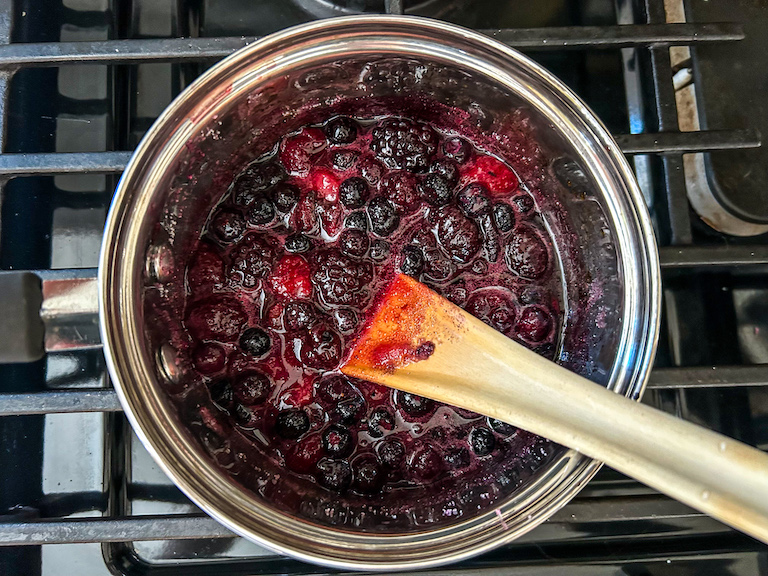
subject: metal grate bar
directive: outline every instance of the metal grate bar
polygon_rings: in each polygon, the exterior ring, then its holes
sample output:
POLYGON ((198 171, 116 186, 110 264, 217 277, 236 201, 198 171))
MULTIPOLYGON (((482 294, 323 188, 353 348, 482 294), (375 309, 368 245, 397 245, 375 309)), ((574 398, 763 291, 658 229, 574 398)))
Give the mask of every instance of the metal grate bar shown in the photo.
POLYGON ((736 366, 726 366, 667 368, 654 369, 650 376, 648 389, 667 389, 717 387, 768 386, 768 365, 740 365, 736 366))
MULTIPOLYGON (((94 63, 119 64, 152 61, 189 62, 222 58, 259 38, 253 37, 218 37, 95 41, 91 42, 23 43, 0 46, 0 69, 15 69, 23 67, 94 63)), ((616 48, 649 45, 655 46, 685 45, 694 43, 732 41, 745 38, 742 25, 734 23, 715 23, 695 24, 678 24, 559 27, 519 29, 488 29, 480 31, 513 47, 535 49, 592 48, 616 48)))
POLYGON ((742 246, 672 246, 660 248, 660 261, 662 269, 680 269, 749 266, 761 266, 768 265, 768 246, 742 246))
MULTIPOLYGON (((0 546, 34 545, 72 543, 224 538, 237 537, 210 517, 199 515, 189 516, 159 515, 116 518, 92 518, 35 520, 23 522, 14 522, 12 516, 0 520, 0 546)), ((657 494, 632 498, 609 498, 577 500, 569 504, 530 536, 520 540, 572 540, 585 538, 578 530, 578 525, 591 525, 616 522, 641 523, 658 526, 659 521, 676 521, 687 519, 711 524, 710 529, 727 531, 724 526, 678 502, 657 494)))
POLYGON ((744 130, 719 130, 688 132, 668 132, 637 134, 615 135, 616 140, 622 150, 626 154, 675 153, 703 152, 713 150, 756 148, 761 146, 761 139, 759 133, 751 129, 744 130))
POLYGON ((78 389, 76 390, 62 390, 49 392, 0 394, 0 416, 10 416, 36 414, 82 412, 111 412, 120 411, 121 407, 114 390, 90 390, 78 389))
MULTIPOLYGON (((761 146, 760 136, 754 129, 744 130, 720 130, 677 133, 672 132, 639 134, 624 134, 614 136, 624 153, 629 154, 702 152, 712 150, 753 148, 761 146)), ((123 171, 132 153, 127 151, 107 152, 55 153, 0 154, 0 176, 12 177, 53 174, 100 173, 119 173, 123 171)))
MULTIPOLYGON (((0 394, 0 416, 12 416, 34 414, 80 412, 114 412, 122 410, 114 389, 75 389, 25 394, 0 394)), ((670 389, 712 387, 768 386, 768 365, 746 365, 741 366, 683 367, 653 369, 647 389, 670 389)))

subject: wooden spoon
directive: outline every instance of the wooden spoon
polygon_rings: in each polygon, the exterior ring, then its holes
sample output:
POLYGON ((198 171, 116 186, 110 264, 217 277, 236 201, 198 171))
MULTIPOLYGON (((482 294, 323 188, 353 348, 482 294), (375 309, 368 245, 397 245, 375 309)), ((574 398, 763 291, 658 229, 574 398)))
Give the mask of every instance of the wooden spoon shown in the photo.
POLYGON ((585 454, 739 530, 768 543, 768 455, 742 443, 631 400, 583 378, 517 344, 411 278, 400 274, 381 297, 378 310, 362 333, 341 372, 353 377, 368 380, 490 416, 550 439, 585 454))

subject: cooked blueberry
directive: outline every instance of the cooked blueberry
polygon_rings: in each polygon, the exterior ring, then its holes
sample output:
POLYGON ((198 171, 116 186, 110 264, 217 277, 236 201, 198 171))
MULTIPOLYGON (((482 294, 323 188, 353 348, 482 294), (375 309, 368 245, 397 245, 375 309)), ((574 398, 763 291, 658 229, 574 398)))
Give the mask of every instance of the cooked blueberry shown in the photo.
POLYGON ((349 214, 346 218, 344 222, 345 227, 360 230, 367 231, 368 227, 368 217, 364 211, 357 211, 349 214))
POLYGON ((393 429, 395 423, 394 418, 390 412, 385 407, 379 407, 374 410, 368 419, 368 434, 374 438, 381 438, 384 434, 384 430, 389 431, 393 429))
POLYGON ((273 194, 273 198, 274 204, 278 211, 285 213, 289 212, 298 202, 300 198, 300 191, 296 186, 289 184, 281 184, 274 189, 273 194))
POLYGON ((477 456, 485 456, 491 453, 495 446, 495 440, 491 431, 486 428, 474 428, 469 435, 469 442, 472 449, 477 456))
POLYGON ((234 395, 240 403, 247 405, 254 405, 262 403, 266 400, 272 390, 272 383, 269 377, 261 372, 253 371, 241 375, 234 381, 233 388, 234 395))
POLYGON ((208 386, 211 398, 216 405, 225 410, 229 410, 233 404, 233 389, 230 381, 226 380, 216 380, 208 386))
POLYGON ((248 328, 241 335, 239 342, 241 349, 245 352, 256 357, 261 357, 267 354, 271 347, 271 338, 267 332, 260 328, 248 328))
POLYGON ((353 120, 347 117, 340 116, 329 121, 324 127, 324 131, 329 141, 334 144, 347 144, 352 142, 356 139, 357 133, 357 123, 353 120))
POLYGON ((351 168, 356 162, 358 157, 358 153, 351 150, 342 150, 334 153, 332 162, 335 169, 341 171, 345 171, 351 168))
POLYGON ((411 416, 423 416, 432 410, 434 403, 432 400, 412 393, 403 393, 398 396, 398 402, 404 411, 411 416))
POLYGON ((424 257, 420 248, 413 245, 408 245, 403 248, 402 259, 400 266, 400 270, 405 274, 414 277, 418 276, 424 268, 424 257))
POLYGON ((512 200, 517 208, 517 209, 520 214, 526 214, 531 211, 534 207, 534 200, 529 196, 524 194, 516 197, 512 200))
POLYGON ((347 334, 354 330, 358 323, 357 315, 353 309, 349 308, 339 308, 333 311, 333 315, 336 321, 337 326, 340 332, 347 334))
POLYGON ((263 192, 282 181, 285 176, 285 172, 278 164, 270 162, 261 162, 249 166, 239 178, 234 182, 232 196, 235 203, 243 206, 247 206, 257 198, 261 197, 263 192))
POLYGON ((374 493, 379 491, 386 479, 375 458, 371 456, 364 456, 353 461, 354 477, 354 488, 363 493, 374 493))
POLYGON ((351 433, 345 427, 333 425, 324 432, 322 437, 323 441, 323 446, 327 454, 334 458, 343 458, 351 454, 354 448, 354 441, 351 433))
POLYGON ((443 206, 450 202, 452 194, 452 187, 442 176, 435 174, 427 174, 421 181, 418 186, 418 190, 420 195, 425 201, 434 206, 443 206))
POLYGON ((338 403, 334 410, 334 414, 342 424, 352 424, 360 420, 365 410, 365 402, 361 396, 354 396, 338 403))
POLYGON ((459 172, 457 164, 452 160, 445 158, 443 159, 435 160, 430 167, 430 172, 443 178, 449 186, 455 186, 459 179, 459 172))
POLYGON ((394 207, 389 200, 381 196, 372 199, 369 204, 367 209, 371 223, 371 228, 374 233, 380 236, 388 236, 398 227, 400 219, 394 207))
POLYGON ((382 465, 391 468, 397 468, 403 463, 405 455, 405 448, 402 442, 397 439, 389 439, 380 443, 377 451, 378 457, 382 465))
POLYGON ((315 266, 310 279, 326 305, 353 305, 357 307, 362 307, 370 296, 369 285, 373 278, 373 267, 370 262, 353 259, 336 250, 324 250, 315 255, 314 261, 315 266))
POLYGON ((239 239, 243 234, 246 228, 245 223, 240 213, 232 211, 227 211, 223 210, 216 215, 211 223, 210 229, 213 235, 222 243, 231 243, 239 239))
POLYGON ((327 489, 339 492, 345 491, 350 485, 352 481, 352 471, 348 461, 337 461, 325 459, 317 464, 318 472, 318 482, 327 489))
POLYGON ((251 204, 247 214, 247 220, 250 225, 255 226, 263 226, 271 223, 275 216, 275 211, 273 203, 267 198, 262 196, 254 200, 251 204))
POLYGON ((232 415, 235 422, 237 425, 245 427, 252 423, 254 419, 254 414, 252 410, 248 407, 242 404, 237 403, 232 411, 232 415))
POLYGON ((304 253, 310 251, 312 248, 312 240, 307 236, 300 233, 296 233, 285 238, 285 248, 288 252, 295 253, 304 253))
POLYGON ((447 206, 441 209, 437 230, 437 237, 441 244, 454 260, 464 264, 471 262, 482 246, 479 228, 475 222, 467 217, 455 206, 447 206))
POLYGON ((475 218, 490 212, 491 208, 491 203, 488 197, 488 192, 486 188, 479 184, 470 184, 461 190, 457 195, 457 203, 464 214, 470 217, 475 218))
POLYGON ((309 328, 316 319, 316 314, 312 303, 301 301, 292 301, 284 308, 284 323, 287 330, 301 330, 309 328))
POLYGON ((520 472, 516 467, 512 466, 504 470, 499 474, 498 479, 499 484, 503 487, 516 487, 521 484, 520 472))
POLYGON ((470 455, 468 450, 463 447, 452 447, 447 449, 444 455, 444 460, 447 466, 451 469, 457 469, 466 468, 470 463, 470 455))
POLYGON ((355 229, 344 230, 340 237, 339 243, 342 253, 352 257, 359 258, 364 256, 367 252, 370 245, 370 241, 368 236, 364 231, 355 229))
POLYGON ((378 262, 382 261, 388 257, 390 250, 390 246, 386 241, 382 240, 375 240, 371 243, 370 252, 370 256, 373 260, 378 262))
POLYGON ((344 180, 339 187, 339 198, 342 204, 349 208, 359 208, 363 206, 369 197, 369 190, 368 185, 364 179, 359 177, 354 177, 344 180))
POLYGON ((423 480, 429 480, 435 478, 443 469, 443 463, 441 458, 437 451, 430 445, 426 444, 419 447, 413 454, 409 462, 409 466, 413 473, 419 478, 423 480))
POLYGON ((469 143, 465 140, 458 137, 453 137, 445 141, 443 145, 443 151, 445 155, 456 160, 457 162, 462 163, 469 157, 471 150, 469 143))
POLYGON ((281 437, 291 440, 297 439, 309 430, 310 424, 308 415, 302 410, 293 408, 295 409, 287 409, 280 412, 277 417, 276 424, 276 430, 281 437))
POLYGON ((514 212, 509 205, 503 203, 499 203, 495 205, 493 210, 494 222, 498 230, 503 233, 509 232, 514 226, 515 219, 514 218, 514 212))
POLYGON ((503 436, 509 436, 517 432, 517 428, 512 425, 496 419, 488 418, 489 425, 494 431, 503 436))

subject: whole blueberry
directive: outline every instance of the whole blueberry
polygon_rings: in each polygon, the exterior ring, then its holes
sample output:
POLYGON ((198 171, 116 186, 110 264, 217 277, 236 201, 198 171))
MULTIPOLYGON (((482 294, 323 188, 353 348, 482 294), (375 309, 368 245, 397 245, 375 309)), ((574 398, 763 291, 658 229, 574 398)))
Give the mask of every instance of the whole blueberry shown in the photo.
POLYGON ((441 177, 447 182, 449 186, 454 186, 458 183, 459 177, 459 171, 456 162, 447 158, 436 160, 430 165, 430 172, 441 177))
POLYGON ((367 231, 368 227, 368 217, 364 211, 357 211, 349 214, 346 218, 344 222, 345 227, 360 230, 367 231))
POLYGON ((434 206, 442 206, 448 204, 451 199, 453 188, 443 177, 437 174, 431 173, 424 176, 418 186, 419 194, 425 201, 434 206))
POLYGON ((225 244, 231 243, 239 239, 245 231, 245 223, 240 213, 226 210, 221 210, 214 218, 210 226, 210 230, 215 237, 221 242, 225 244))
POLYGON ((262 357, 268 353, 271 347, 271 338, 267 332, 260 328, 247 328, 242 334, 239 340, 240 348, 245 352, 256 357, 262 357))
POLYGON ((253 200, 247 213, 247 220, 250 225, 255 226, 264 226, 272 222, 275 216, 275 209, 273 203, 267 198, 262 196, 253 200))
POLYGON ((373 260, 378 262, 382 261, 387 258, 390 252, 390 248, 389 243, 383 240, 376 240, 371 243, 370 252, 370 256, 373 260))
POLYGON ((329 121, 324 127, 324 131, 329 141, 334 144, 347 144, 353 142, 357 135, 357 123, 348 117, 340 116, 329 121))
POLYGON ((310 238, 305 235, 300 233, 296 233, 285 238, 285 248, 288 252, 295 253, 304 253, 310 251, 312 248, 312 242, 310 238))
POLYGON ((411 416, 422 416, 431 411, 435 403, 430 399, 411 393, 403 393, 398 396, 398 402, 404 411, 411 416))
POLYGON ((489 425, 494 431, 503 436, 509 436, 517 432, 517 428, 512 425, 496 419, 488 418, 489 425))
POLYGON ((377 451, 378 457, 383 466, 390 468, 397 468, 403 463, 405 456, 405 447, 401 441, 397 439, 388 439, 380 443, 377 451))
POLYGON ((324 459, 317 464, 318 471, 317 476, 318 482, 327 489, 338 492, 343 492, 349 487, 352 481, 352 471, 349 463, 345 460, 337 461, 328 459, 324 459))
POLYGON ((393 429, 395 423, 394 418, 390 412, 385 407, 379 407, 372 412, 368 419, 368 434, 375 438, 381 438, 384 434, 384 430, 388 431, 393 429))
POLYGON ((359 258, 364 256, 367 252, 370 245, 370 241, 368 235, 364 231, 355 229, 344 230, 340 237, 339 243, 342 253, 352 257, 359 258))
POLYGON ((408 245, 403 248, 400 269, 404 274, 414 277, 418 276, 424 268, 424 256, 421 250, 418 246, 408 245))
POLYGON ((485 456, 491 453, 495 446, 495 439, 492 432, 486 428, 480 427, 472 430, 469 436, 469 442, 472 449, 477 456, 485 456))
POLYGON ((470 455, 468 450, 463 447, 452 447, 447 449, 444 455, 444 461, 449 469, 457 469, 466 468, 470 463, 470 455))
POLYGON ((289 184, 279 184, 273 191, 273 198, 274 204, 278 211, 285 213, 289 212, 298 202, 300 198, 300 191, 296 186, 289 184))
POLYGON ((216 405, 225 410, 229 410, 233 404, 233 390, 230 380, 222 379, 211 382, 208 387, 211 398, 216 405))
POLYGON ((503 233, 509 232, 514 226, 515 221, 513 209, 508 205, 503 203, 499 203, 494 206, 493 211, 494 222, 498 230, 503 233))
POLYGON ((285 306, 283 319, 286 329, 291 330, 301 330, 309 328, 316 319, 315 309, 311 303, 303 301, 292 301, 285 306))
POLYGON ((297 439, 309 430, 310 424, 308 415, 302 410, 294 408, 283 410, 278 414, 276 422, 276 430, 280 436, 286 439, 291 440, 297 439))
POLYGON ((352 435, 348 429, 342 426, 336 425, 331 425, 323 434, 322 439, 324 448, 327 454, 333 458, 343 458, 350 455, 354 449, 355 445, 352 435))
POLYGON ((369 204, 367 209, 371 223, 371 229, 376 234, 383 237, 388 236, 398 227, 400 220, 394 207, 389 200, 382 196, 379 196, 372 199, 369 204))
POLYGON ((256 371, 250 371, 237 377, 233 385, 233 390, 235 398, 241 403, 247 405, 254 405, 262 403, 266 400, 272 390, 273 386, 272 382, 266 374, 256 371))
POLYGON ((363 206, 369 197, 369 189, 368 185, 364 179, 359 177, 352 177, 343 181, 339 187, 339 198, 342 204, 349 208, 359 208, 363 206))

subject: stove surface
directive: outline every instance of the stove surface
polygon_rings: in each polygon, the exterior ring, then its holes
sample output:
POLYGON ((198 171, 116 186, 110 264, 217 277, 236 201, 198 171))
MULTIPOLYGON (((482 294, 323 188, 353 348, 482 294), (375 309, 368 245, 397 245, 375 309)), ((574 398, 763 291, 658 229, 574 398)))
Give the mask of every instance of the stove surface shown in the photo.
MULTIPOLYGON (((0 270, 33 271, 42 279, 44 296, 58 286, 92 286, 104 221, 114 187, 131 150, 170 100, 224 53, 206 38, 230 37, 225 53, 256 37, 321 16, 391 10, 436 17, 487 31, 524 50, 570 85, 595 111, 630 156, 653 217, 661 248, 664 291, 663 336, 645 402, 768 450, 768 234, 740 238, 714 230, 688 205, 682 155, 745 148, 743 170, 756 167, 748 183, 759 174, 759 139, 748 117, 713 113, 700 133, 680 132, 669 43, 657 40, 661 34, 712 52, 741 43, 737 13, 717 15, 715 28, 665 28, 664 3, 659 0, 542 0, 530 3, 492 0, 66 0, 9 0, 0 5, 0 88, 8 95, 1 106, 0 202, 0 270), (146 40, 191 37, 152 53, 146 40), (181 58, 192 45, 206 57, 181 58), (47 53, 35 43, 51 43, 47 53)), ((0 365, 0 575, 213 574, 303 574, 328 571, 276 555, 229 533, 190 503, 154 463, 125 421, 106 375, 103 354, 88 334, 96 315, 86 296, 76 316, 53 312, 46 320, 46 343, 59 349, 34 362, 0 365)), ((768 548, 606 468, 569 506, 520 540, 477 559, 437 571, 442 574, 713 574, 750 575, 766 573, 768 548)), ((727 51, 730 66, 766 68, 766 54, 735 49, 727 51)), ((765 98, 745 85, 745 101, 765 98)), ((697 26, 699 14, 694 6, 685 26, 697 26)), ((768 17, 768 6, 758 2, 751 9, 768 17)), ((707 79, 704 72, 695 80, 705 92, 707 79)), ((708 98, 700 99, 700 114, 709 110, 708 98)), ((14 304, 0 297, 6 309, 14 304)))

